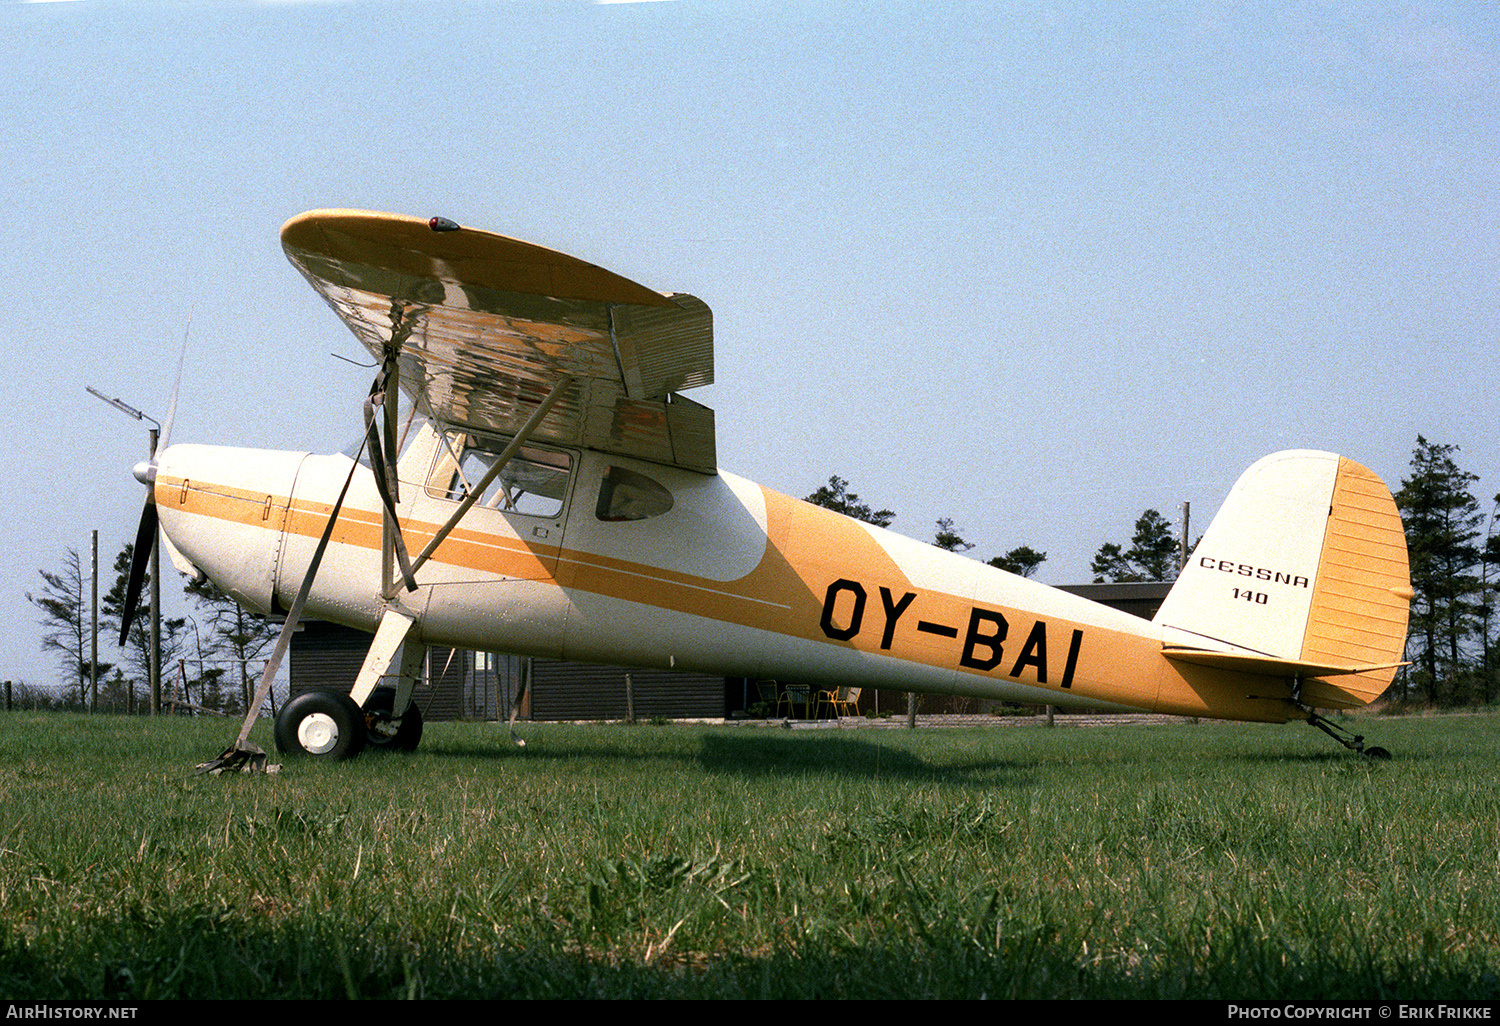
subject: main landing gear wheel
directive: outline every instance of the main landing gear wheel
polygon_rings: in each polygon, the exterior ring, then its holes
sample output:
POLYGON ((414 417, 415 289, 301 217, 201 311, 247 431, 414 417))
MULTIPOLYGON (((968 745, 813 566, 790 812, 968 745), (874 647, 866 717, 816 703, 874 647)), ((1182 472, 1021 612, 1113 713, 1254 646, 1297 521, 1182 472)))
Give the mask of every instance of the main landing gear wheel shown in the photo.
POLYGON ((423 731, 423 721, 421 713, 415 701, 410 702, 402 716, 398 718, 393 715, 395 689, 381 686, 374 691, 362 710, 366 731, 366 740, 370 750, 389 751, 413 751, 418 747, 423 731))
POLYGON ((287 703, 276 718, 274 733, 277 750, 286 755, 300 755, 335 760, 354 758, 364 747, 367 739, 364 715, 347 694, 327 691, 311 691, 298 696, 287 703))

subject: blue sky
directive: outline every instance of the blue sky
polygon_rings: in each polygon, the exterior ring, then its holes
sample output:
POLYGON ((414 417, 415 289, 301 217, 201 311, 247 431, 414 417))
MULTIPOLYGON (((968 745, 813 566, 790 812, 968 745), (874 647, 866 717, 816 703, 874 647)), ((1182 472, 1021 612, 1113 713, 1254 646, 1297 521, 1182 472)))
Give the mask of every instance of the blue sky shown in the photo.
POLYGON ((1126 541, 1140 511, 1190 502, 1200 531, 1240 471, 1281 448, 1331 448, 1368 465, 1397 488, 1418 435, 1457 446, 1485 504, 1500 487, 1493 381, 1499 379, 1500 14, 1483 4, 1212 3, 848 4, 114 0, 0 4, 0 188, 4 204, 0 297, 10 354, 1 407, 14 453, 6 480, 0 679, 55 680, 26 593, 98 528, 105 562, 133 532, 143 495, 128 469, 145 451, 145 429, 84 392, 88 384, 162 417, 184 332, 192 328, 173 440, 332 451, 356 434, 369 372, 333 358, 361 356, 351 336, 283 259, 276 232, 296 212, 331 205, 439 215, 569 252, 657 289, 693 292, 715 310, 717 383, 691 395, 716 409, 721 466, 799 497, 838 473, 869 502, 896 510, 895 530, 930 540, 936 519, 950 516, 981 559, 1025 543, 1050 554, 1038 577, 1050 583, 1082 582, 1101 542, 1126 541))

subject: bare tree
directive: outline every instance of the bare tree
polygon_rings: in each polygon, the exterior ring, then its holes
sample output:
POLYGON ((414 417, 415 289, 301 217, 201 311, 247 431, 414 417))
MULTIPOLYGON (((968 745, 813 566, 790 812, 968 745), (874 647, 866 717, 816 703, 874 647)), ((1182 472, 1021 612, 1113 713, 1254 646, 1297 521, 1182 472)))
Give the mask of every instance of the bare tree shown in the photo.
POLYGON ((260 658, 277 637, 277 628, 263 616, 251 613, 205 578, 188 582, 185 589, 206 613, 205 623, 209 636, 200 640, 211 655, 231 663, 238 686, 238 699, 231 702, 226 694, 217 705, 212 694, 225 674, 224 668, 200 670, 198 683, 209 692, 203 704, 212 708, 223 707, 225 711, 241 711, 248 707, 253 698, 249 665, 260 658))
MULTIPOLYGON (((45 587, 38 593, 27 593, 25 598, 42 611, 42 650, 56 653, 71 681, 69 687, 76 682, 79 702, 86 704, 88 699, 86 690, 90 675, 89 647, 91 620, 87 605, 89 578, 83 573, 79 553, 70 547, 65 554, 62 568, 57 571, 38 570, 45 587)), ((100 662, 98 670, 101 677, 114 665, 100 662)))

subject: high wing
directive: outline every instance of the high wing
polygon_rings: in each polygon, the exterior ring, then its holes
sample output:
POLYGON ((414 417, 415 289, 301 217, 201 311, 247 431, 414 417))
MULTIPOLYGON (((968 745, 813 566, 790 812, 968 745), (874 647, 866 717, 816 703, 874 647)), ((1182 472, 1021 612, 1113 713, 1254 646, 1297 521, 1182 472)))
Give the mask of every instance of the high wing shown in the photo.
POLYGON ((572 380, 530 437, 675 466, 710 475, 717 473, 713 411, 676 393, 712 382, 712 315, 706 304, 691 295, 658 293, 584 261, 540 246, 442 221, 353 210, 316 210, 292 218, 281 228, 283 251, 376 359, 397 358, 401 385, 422 411, 451 426, 514 436, 559 382, 572 380))

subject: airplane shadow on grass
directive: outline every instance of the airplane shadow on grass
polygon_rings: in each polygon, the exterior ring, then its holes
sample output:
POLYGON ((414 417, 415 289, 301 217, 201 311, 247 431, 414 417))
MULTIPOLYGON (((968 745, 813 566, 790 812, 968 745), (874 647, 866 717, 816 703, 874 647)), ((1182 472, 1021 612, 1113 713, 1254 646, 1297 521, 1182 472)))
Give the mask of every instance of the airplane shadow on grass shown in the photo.
POLYGON ((906 749, 850 737, 791 737, 758 731, 741 734, 718 733, 706 735, 700 757, 701 764, 711 772, 738 774, 751 777, 778 776, 830 775, 864 779, 887 778, 932 782, 995 781, 998 775, 1015 784, 1013 771, 1030 768, 1010 760, 983 757, 958 765, 929 763, 906 749))
POLYGON ((749 777, 835 776, 852 779, 892 779, 906 781, 1019 785, 1030 781, 1034 764, 1024 760, 1003 759, 979 755, 958 764, 935 764, 901 748, 848 736, 809 737, 777 731, 749 730, 704 733, 698 750, 647 750, 631 745, 576 745, 556 736, 533 740, 524 750, 470 745, 442 748, 444 754, 467 757, 492 757, 499 755, 558 762, 617 760, 623 763, 658 762, 687 766, 695 762, 708 773, 749 777))

